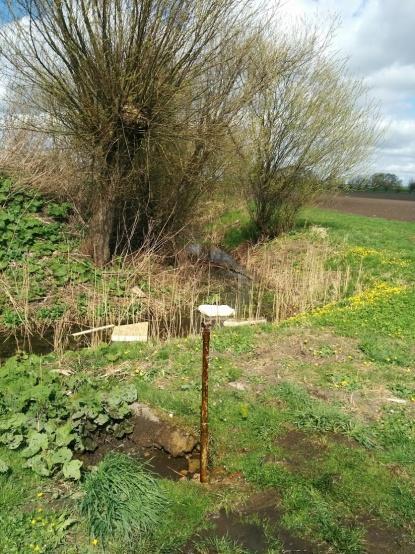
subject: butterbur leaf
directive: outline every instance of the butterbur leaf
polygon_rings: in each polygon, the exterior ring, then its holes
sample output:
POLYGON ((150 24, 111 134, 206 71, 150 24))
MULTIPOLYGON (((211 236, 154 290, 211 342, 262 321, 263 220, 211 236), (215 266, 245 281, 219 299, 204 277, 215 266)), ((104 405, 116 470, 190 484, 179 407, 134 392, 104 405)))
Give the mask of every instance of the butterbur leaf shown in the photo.
POLYGON ((63 469, 62 467, 64 477, 70 479, 78 480, 81 478, 81 474, 80 469, 82 466, 82 462, 78 460, 71 460, 63 465, 63 469))
POLYGON ((133 385, 127 385, 123 387, 122 388, 122 394, 124 402, 128 403, 132 403, 136 401, 138 396, 136 387, 133 385))
POLYGON ((95 423, 99 426, 105 425, 109 420, 109 416, 106 414, 102 413, 98 415, 99 416, 95 419, 95 423))
POLYGON ((114 388, 107 396, 106 400, 109 407, 113 408, 118 406, 123 403, 131 403, 137 401, 137 391, 135 385, 127 385, 114 388))
POLYGON ((0 419, 0 431, 4 431, 21 427, 27 420, 27 416, 22 413, 18 413, 5 418, 0 419))
POLYGON ((127 434, 129 434, 133 432, 134 428, 134 423, 131 421, 122 421, 124 422, 114 424, 113 428, 114 436, 117 438, 122 438, 127 434))
POLYGON ((57 446, 68 446, 75 438, 75 434, 72 433, 73 429, 73 425, 69 422, 64 425, 59 427, 56 431, 55 440, 57 446))
POLYGON ((130 407, 125 403, 122 404, 118 406, 110 406, 106 409, 111 418, 118 420, 123 420, 126 416, 130 415, 131 411, 130 407))
POLYGON ((48 468, 46 461, 43 457, 42 455, 37 455, 27 460, 26 464, 26 467, 29 467, 37 474, 44 477, 48 477, 50 475, 50 471, 48 468))
POLYGON ((90 421, 86 421, 84 427, 85 431, 88 432, 92 433, 93 432, 97 429, 97 425, 90 421))
POLYGON ((83 449, 91 452, 95 451, 98 446, 97 442, 92 438, 90 437, 83 437, 82 440, 83 449))
POLYGON ((36 455, 42 450, 47 449, 48 445, 48 438, 46 433, 40 433, 34 432, 29 438, 28 442, 28 446, 22 452, 22 456, 26 458, 30 458, 36 455))
POLYGON ((74 421, 75 420, 79 419, 85 416, 85 411, 83 410, 79 410, 75 412, 71 415, 71 417, 74 421))
POLYGON ((66 447, 62 447, 57 450, 52 452, 49 458, 50 465, 53 466, 59 464, 64 464, 68 462, 72 459, 72 453, 70 449, 66 447))
POLYGON ((8 433, 3 435, 0 437, 0 443, 7 445, 8 449, 14 450, 20 447, 23 443, 24 439, 23 435, 19 434, 15 435, 12 433, 8 433))
POLYGON ((0 460, 0 474, 5 474, 9 472, 10 468, 10 466, 5 462, 1 459, 0 460))

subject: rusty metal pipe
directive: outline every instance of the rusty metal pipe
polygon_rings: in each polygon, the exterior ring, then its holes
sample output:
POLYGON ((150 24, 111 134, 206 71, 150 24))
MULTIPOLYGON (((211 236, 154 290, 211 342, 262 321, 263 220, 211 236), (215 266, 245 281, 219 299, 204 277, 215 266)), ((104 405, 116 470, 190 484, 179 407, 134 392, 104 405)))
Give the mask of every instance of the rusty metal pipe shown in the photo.
POLYGON ((208 445, 209 441, 208 426, 208 375, 209 359, 210 337, 210 322, 202 322, 202 340, 203 344, 202 355, 202 392, 201 407, 200 430, 200 482, 203 483, 207 482, 208 478, 208 445))

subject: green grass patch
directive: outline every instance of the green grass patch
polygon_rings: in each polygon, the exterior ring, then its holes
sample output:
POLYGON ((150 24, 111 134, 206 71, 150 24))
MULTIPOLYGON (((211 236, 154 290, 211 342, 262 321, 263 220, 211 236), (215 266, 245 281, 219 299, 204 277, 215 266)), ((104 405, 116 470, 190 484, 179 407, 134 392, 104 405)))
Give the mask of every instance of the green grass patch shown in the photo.
POLYGON ((162 518, 167 506, 167 499, 155 478, 151 475, 148 468, 125 455, 117 453, 109 453, 94 471, 88 475, 83 486, 85 495, 80 506, 80 512, 85 518, 92 537, 98 539, 102 543, 106 543, 110 540, 130 542, 141 535, 152 535, 162 518))

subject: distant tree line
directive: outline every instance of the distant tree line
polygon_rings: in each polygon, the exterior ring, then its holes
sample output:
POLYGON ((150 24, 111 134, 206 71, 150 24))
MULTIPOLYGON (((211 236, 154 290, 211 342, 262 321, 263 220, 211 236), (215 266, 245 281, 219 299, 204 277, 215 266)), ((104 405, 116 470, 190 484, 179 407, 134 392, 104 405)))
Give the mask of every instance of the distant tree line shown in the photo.
POLYGON ((400 178, 396 174, 390 173, 377 172, 370 176, 357 176, 349 180, 342 188, 347 191, 356 192, 388 192, 392 193, 401 192, 406 192, 415 193, 415 180, 411 180, 407 186, 405 186, 400 178))

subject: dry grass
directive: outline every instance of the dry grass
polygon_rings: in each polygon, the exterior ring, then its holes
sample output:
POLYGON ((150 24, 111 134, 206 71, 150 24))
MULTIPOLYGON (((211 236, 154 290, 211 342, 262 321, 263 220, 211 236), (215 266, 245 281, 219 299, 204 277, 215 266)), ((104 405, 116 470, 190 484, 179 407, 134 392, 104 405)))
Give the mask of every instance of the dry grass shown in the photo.
MULTIPOLYGON (((201 330, 196 307, 201 303, 226 303, 236 306, 237 316, 253 318, 266 317, 269 321, 277 322, 344 296, 350 284, 350 270, 329 270, 328 261, 335 253, 326 238, 314 233, 278 239, 269 243, 246 247, 238 260, 247 268, 248 279, 202 263, 195 264, 185 260, 170 266, 165 259, 153 252, 142 253, 96 275, 94 282, 68 284, 59 288, 54 294, 35 302, 30 300, 31 280, 37 278, 25 268, 22 280, 2 280, 0 285, 6 294, 8 304, 19 317, 19 324, 12 328, 30 344, 31 337, 48 336, 56 352, 67 348, 70 335, 75 330, 108 325, 149 321, 151 339, 157 340, 197 333, 201 330), (52 309, 60 305, 66 307, 62 316, 41 319, 37 315, 40 308, 52 309), (146 293, 142 299, 131 290, 138 286, 146 293)), ((106 333, 95 333, 85 339, 94 344, 107 338, 106 333)))
POLYGON ((334 270, 329 268, 328 263, 335 253, 334 249, 324 238, 316 236, 313 241, 308 237, 294 239, 286 237, 252 247, 246 253, 245 265, 253 277, 253 288, 257 291, 251 295, 256 296, 255 313, 249 313, 251 317, 265 315, 275 323, 299 313, 305 312, 322 304, 338 300, 344 296, 350 284, 350 268, 334 270))

